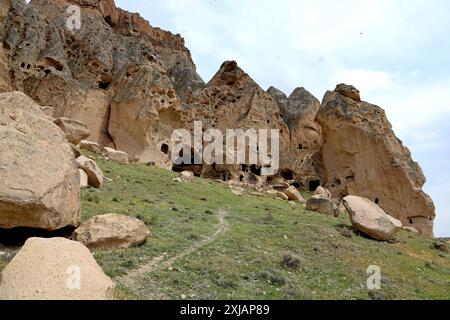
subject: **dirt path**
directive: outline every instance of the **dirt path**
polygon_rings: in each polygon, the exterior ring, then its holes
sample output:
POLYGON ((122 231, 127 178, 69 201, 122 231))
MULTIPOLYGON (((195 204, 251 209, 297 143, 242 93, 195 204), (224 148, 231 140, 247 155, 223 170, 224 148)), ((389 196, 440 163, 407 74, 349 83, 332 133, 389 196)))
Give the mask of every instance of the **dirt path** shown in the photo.
POLYGON ((132 270, 123 276, 115 279, 116 282, 124 285, 144 299, 164 299, 165 297, 142 292, 138 288, 140 287, 142 278, 147 274, 155 271, 167 269, 173 265, 176 261, 185 257, 191 254, 212 242, 220 235, 228 231, 229 225, 225 218, 226 218, 227 213, 224 209, 219 209, 218 214, 219 223, 217 225, 214 233, 172 257, 170 257, 166 254, 161 255, 152 259, 152 260, 136 269, 132 270))

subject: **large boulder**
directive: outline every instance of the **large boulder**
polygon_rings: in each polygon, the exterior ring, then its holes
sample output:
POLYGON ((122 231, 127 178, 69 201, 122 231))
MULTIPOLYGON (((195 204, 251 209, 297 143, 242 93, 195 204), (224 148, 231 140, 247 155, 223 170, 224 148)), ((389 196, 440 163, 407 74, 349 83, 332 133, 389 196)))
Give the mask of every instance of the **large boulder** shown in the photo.
POLYGON ((83 123, 79 121, 72 119, 62 117, 55 120, 54 123, 61 128, 64 132, 68 141, 73 144, 77 145, 83 140, 89 137, 91 133, 87 126, 83 123))
POLYGON ((0 94, 0 223, 1 228, 27 227, 54 230, 69 226, 78 226, 80 218, 80 188, 79 175, 72 151, 62 131, 46 116, 40 111, 39 106, 23 93, 18 92, 0 94))
POLYGON ((106 276, 101 268, 97 263, 88 249, 80 243, 62 238, 43 239, 39 238, 30 238, 14 258, 3 271, 0 284, 0 300, 101 300, 112 299, 114 285, 110 278, 106 276))
POLYGON ((414 227, 425 234, 432 235, 435 215, 435 207, 430 197, 421 190, 425 182, 425 178, 419 164, 413 161, 410 152, 395 135, 383 109, 377 106, 364 102, 359 101, 356 89, 340 85, 334 90, 326 93, 316 119, 321 124, 324 137, 324 144, 322 150, 322 173, 323 183, 331 192, 335 196, 345 197, 350 194, 356 194, 367 198, 379 205, 383 210, 402 222, 406 226, 414 227))
POLYGON ((79 228, 75 230, 73 236, 74 240, 78 241, 92 249, 106 249, 127 248, 145 243, 150 234, 150 231, 142 221, 138 219, 123 215, 113 214, 104 214, 106 215, 96 216, 82 224, 79 228))
POLYGON ((388 215, 377 205, 368 199, 356 196, 348 196, 344 198, 344 204, 350 216, 353 226, 365 234, 374 239, 381 241, 386 241, 392 239, 395 234, 402 228, 402 222, 388 215))
POLYGON ((88 177, 88 181, 89 185, 96 188, 100 188, 103 184, 104 180, 104 175, 102 171, 95 161, 85 156, 81 156, 76 159, 76 161, 80 169, 82 169, 86 173, 88 177))

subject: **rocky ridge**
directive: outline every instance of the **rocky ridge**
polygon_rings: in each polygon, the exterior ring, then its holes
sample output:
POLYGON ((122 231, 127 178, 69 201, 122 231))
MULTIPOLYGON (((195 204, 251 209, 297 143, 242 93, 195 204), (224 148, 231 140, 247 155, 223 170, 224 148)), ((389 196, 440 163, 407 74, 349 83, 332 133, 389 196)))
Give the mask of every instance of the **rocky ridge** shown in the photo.
POLYGON ((266 92, 233 61, 225 62, 214 77, 206 85, 197 73, 195 65, 182 37, 152 26, 140 16, 117 8, 112 0, 35 0, 28 4, 20 0, 6 0, 0 5, 0 33, 3 45, 0 49, 0 91, 21 90, 55 118, 68 118, 85 123, 91 134, 90 139, 102 146, 124 151, 132 162, 142 162, 180 171, 188 170, 205 177, 255 185, 262 189, 297 187, 314 191, 319 185, 328 188, 333 198, 342 198, 350 194, 368 198, 405 226, 413 227, 426 234, 432 234, 435 212, 433 202, 422 190, 425 180, 419 165, 412 160, 410 152, 395 135, 383 109, 362 101, 358 89, 347 85, 338 85, 335 91, 328 92, 321 103, 304 88, 297 88, 289 97, 273 87, 266 92), (188 167, 174 168, 171 159, 172 142, 171 135, 175 129, 184 128, 191 131, 196 120, 203 122, 204 129, 280 129, 280 169, 277 175, 269 177, 261 176, 262 163, 234 165, 204 164, 188 167), (66 26, 71 14, 66 11, 71 4, 81 7, 81 29, 72 30, 66 26))

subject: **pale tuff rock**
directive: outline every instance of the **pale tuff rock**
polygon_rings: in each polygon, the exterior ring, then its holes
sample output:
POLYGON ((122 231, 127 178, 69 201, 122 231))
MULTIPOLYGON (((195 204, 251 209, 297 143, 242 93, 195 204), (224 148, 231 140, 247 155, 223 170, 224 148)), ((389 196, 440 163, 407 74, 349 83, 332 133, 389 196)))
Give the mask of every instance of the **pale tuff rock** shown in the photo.
POLYGON ((188 182, 190 182, 194 180, 194 173, 189 171, 184 171, 180 173, 180 177, 183 181, 188 182))
POLYGON ((288 200, 293 201, 297 201, 301 202, 305 200, 304 199, 298 190, 294 186, 290 186, 289 188, 284 191, 285 194, 288 198, 288 200))
POLYGON ((45 239, 37 238, 30 238, 11 262, 7 265, 2 274, 0 285, 0 300, 101 300, 112 299, 114 285, 110 278, 106 276, 87 248, 80 243, 62 238, 45 239))
POLYGON ((83 223, 79 228, 74 231, 73 239, 82 243, 91 249, 108 249, 127 248, 145 243, 150 234, 150 232, 144 223, 140 220, 128 216, 115 214, 104 214, 106 215, 97 216, 83 223))
POLYGON ((398 220, 385 213, 381 208, 371 201, 369 199, 355 196, 348 196, 344 198, 344 204, 350 216, 353 226, 372 238, 381 241, 386 241, 391 239, 402 227, 402 223, 398 220))
POLYGON ((326 189, 320 186, 314 191, 314 195, 324 196, 331 199, 331 195, 330 191, 329 191, 326 189))
POLYGON ((84 156, 81 156, 75 160, 78 164, 79 168, 83 170, 88 176, 88 181, 89 185, 96 188, 100 188, 103 184, 104 180, 104 176, 102 171, 95 161, 89 158, 84 156))
POLYGON ((334 205, 332 201, 328 196, 324 195, 314 195, 307 201, 306 208, 307 210, 312 211, 331 216, 335 216, 335 209, 334 205))
POLYGON ((321 173, 325 186, 329 188, 334 197, 345 196, 351 194, 368 198, 379 205, 383 210, 401 221, 404 225, 416 228, 423 233, 431 235, 433 231, 433 221, 435 217, 435 211, 432 199, 421 190, 426 180, 422 171, 417 163, 412 160, 410 152, 395 135, 383 109, 365 102, 358 102, 344 96, 338 92, 326 92, 323 102, 316 119, 321 124, 324 136, 324 144, 322 150, 322 164, 321 173))
POLYGON ((117 163, 125 165, 129 164, 129 156, 127 153, 110 148, 106 147, 104 148, 105 152, 105 156, 110 160, 117 163))
MULTIPOLYGON (((147 163, 179 172, 189 170, 199 176, 227 181, 239 181, 262 190, 268 190, 275 180, 282 179, 292 185, 313 191, 321 184, 331 191, 333 198, 341 198, 349 194, 356 194, 367 197, 407 225, 419 229, 422 233, 433 234, 434 206, 430 198, 421 190, 425 180, 418 164, 412 161, 409 152, 394 135, 382 109, 361 101, 360 92, 352 86, 339 84, 334 91, 326 94, 322 104, 304 88, 298 87, 288 96, 273 86, 266 92, 233 61, 225 61, 215 76, 206 85, 200 77, 182 37, 152 26, 140 16, 117 8, 112 0, 51 0, 47 1, 33 1, 27 5, 22 1, 3 1, 0 5, 0 36, 4 45, 0 49, 0 91, 15 89, 24 92, 42 106, 48 106, 47 114, 57 118, 64 117, 80 121, 86 125, 91 133, 90 140, 99 144, 93 151, 104 155, 104 146, 128 153, 130 162, 147 163), (223 165, 219 163, 173 166, 172 155, 174 143, 171 139, 174 129, 186 129, 192 133, 195 121, 202 121, 204 130, 217 129, 224 132, 228 129, 278 129, 280 133, 280 169, 276 176, 266 177, 260 173, 267 165, 259 161, 255 164, 223 165), (68 29, 66 11, 70 3, 81 6, 82 28, 74 32, 68 29)), ((215 156, 219 158, 233 150, 225 150, 215 156)))
POLYGON ((104 147, 103 147, 99 144, 95 142, 86 140, 82 140, 79 145, 79 147, 81 150, 85 150, 101 155, 106 153, 106 151, 104 147))
POLYGON ((79 121, 62 117, 55 120, 54 123, 64 131, 67 140, 72 144, 77 145, 83 140, 89 137, 91 133, 86 125, 79 121))
POLYGON ((87 188, 89 185, 88 180, 88 176, 83 169, 79 169, 80 177, 80 187, 83 188, 87 188))
POLYGON ((21 92, 0 93, 0 228, 28 227, 54 230, 69 226, 77 226, 80 218, 80 186, 78 169, 75 164, 72 151, 62 131, 46 116, 40 111, 38 106, 31 99, 21 92))

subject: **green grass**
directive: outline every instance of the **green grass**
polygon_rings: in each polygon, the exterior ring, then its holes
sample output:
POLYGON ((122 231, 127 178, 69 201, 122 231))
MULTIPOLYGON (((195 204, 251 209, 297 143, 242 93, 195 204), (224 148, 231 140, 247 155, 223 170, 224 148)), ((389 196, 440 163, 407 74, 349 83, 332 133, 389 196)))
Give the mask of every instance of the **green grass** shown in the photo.
MULTIPOLYGON (((150 296, 171 299, 179 299, 183 296, 191 299, 371 299, 366 283, 368 277, 366 270, 371 265, 378 265, 382 271, 382 288, 376 295, 384 299, 450 299, 450 255, 431 248, 435 240, 403 231, 396 236, 396 241, 391 244, 373 241, 356 234, 341 231, 352 225, 346 215, 337 219, 306 211, 304 205, 253 195, 249 192, 241 197, 234 195, 227 186, 219 182, 196 178, 193 183, 181 183, 171 180, 178 175, 166 170, 139 165, 123 166, 94 157, 109 179, 100 190, 86 189, 82 191, 82 208, 83 220, 105 213, 118 213, 140 218, 148 225, 152 234, 145 246, 124 250, 94 252, 94 256, 108 275, 115 279, 165 253, 169 259, 214 233, 218 222, 218 210, 222 209, 227 211, 228 230, 206 245, 175 262, 172 267, 145 274, 132 288, 118 282, 117 299, 142 299, 150 296), (284 254, 295 255, 300 261, 298 268, 288 268, 282 264, 284 254)), ((0 259, 0 271, 6 263, 0 259)), ((306 199, 311 195, 304 193, 306 199)))
POLYGON ((107 181, 101 190, 89 189, 82 192, 83 219, 106 213, 118 213, 139 217, 144 220, 152 232, 152 236, 144 247, 106 252, 95 252, 95 257, 109 276, 116 278, 164 253, 170 258, 214 233, 218 220, 217 213, 220 208, 226 210, 229 230, 207 245, 175 262, 172 268, 153 272, 144 276, 135 287, 129 288, 119 283, 117 297, 138 299, 150 296, 178 299, 182 296, 194 299, 371 299, 367 287, 367 268, 371 265, 378 265, 382 271, 382 288, 376 296, 386 299, 450 299, 450 255, 442 253, 432 248, 433 239, 403 231, 397 235, 395 243, 390 244, 374 241, 355 234, 350 238, 343 235, 342 229, 351 226, 347 215, 337 219, 306 211, 303 204, 295 205, 268 197, 250 195, 236 196, 223 183, 196 178, 193 183, 179 183, 172 180, 177 174, 165 170, 139 165, 123 166, 97 158, 97 162, 112 181, 107 181), (300 258, 300 266, 296 269, 287 268, 281 263, 286 252, 300 258))

